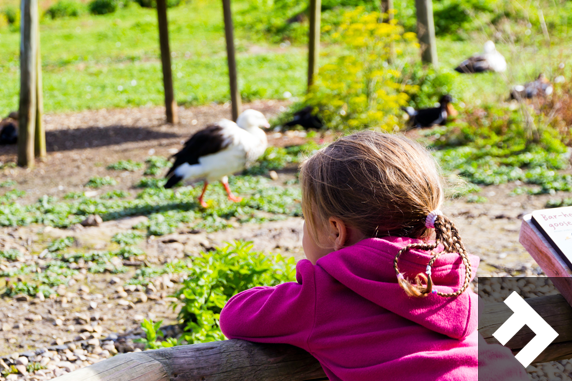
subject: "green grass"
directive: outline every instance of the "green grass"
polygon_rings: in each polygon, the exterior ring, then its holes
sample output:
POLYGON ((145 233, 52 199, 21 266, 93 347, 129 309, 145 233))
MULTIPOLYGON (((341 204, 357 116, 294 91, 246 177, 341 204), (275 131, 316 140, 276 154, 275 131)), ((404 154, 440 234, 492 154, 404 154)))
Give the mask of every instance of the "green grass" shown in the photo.
MULTIPOLYGON (((85 15, 77 18, 51 20, 44 17, 41 26, 42 60, 44 87, 44 101, 46 113, 92 109, 159 105, 163 103, 162 76, 159 52, 156 11, 132 4, 129 8, 104 16, 85 15)), ((221 4, 203 1, 194 1, 169 11, 171 47, 173 55, 173 78, 177 101, 181 104, 190 105, 229 101, 229 95, 225 44, 221 4)), ((245 100, 264 98, 282 98, 285 91, 300 95, 305 91, 305 54, 297 47, 285 53, 277 53, 270 49, 259 54, 250 55, 245 53, 251 44, 241 38, 241 34, 237 32, 238 67, 242 94, 245 100)), ((0 28, 0 49, 3 53, 0 64, 0 116, 17 108, 19 85, 19 33, 0 28)), ((236 3, 235 8, 240 8, 244 2, 236 3)))
MULTIPOLYGON (((86 14, 76 18, 53 19, 44 16, 41 23, 41 35, 45 109, 47 113, 93 109, 163 105, 162 75, 159 54, 156 10, 140 8, 135 2, 128 7, 109 15, 97 16, 86 14)), ((226 55, 221 3, 197 0, 169 10, 171 49, 173 53, 173 71, 176 99, 183 106, 229 101, 226 55)), ((497 75, 460 76, 458 85, 462 93, 458 100, 469 104, 498 102, 507 98, 510 85, 532 80, 541 70, 550 76, 559 63, 571 58, 566 36, 571 17, 558 16, 559 7, 543 1, 543 9, 549 23, 549 32, 555 31, 550 46, 545 43, 535 15, 531 13, 532 33, 527 36, 520 21, 511 25, 516 42, 502 43, 497 47, 507 58, 510 68, 507 74, 497 75)), ((279 98, 287 91, 296 96, 304 95, 306 78, 306 53, 303 44, 280 48, 263 36, 254 34, 240 27, 240 19, 245 17, 242 12, 255 0, 235 0, 232 4, 237 24, 235 40, 238 54, 239 83, 244 100, 279 98)), ((0 117, 17 108, 19 85, 19 32, 0 26, 0 84, 0 117)), ((439 60, 442 68, 452 69, 465 57, 482 50, 483 43, 498 31, 489 25, 482 25, 482 32, 473 32, 470 40, 456 41, 451 35, 438 38, 439 60)), ((411 28, 414 14, 412 5, 398 3, 397 7, 407 27, 411 28)), ((326 36, 322 51, 335 54, 337 47, 330 45, 326 36)), ((8 5, 18 7, 16 0, 0 0, 0 10, 8 5)), ((414 54, 406 59, 415 61, 419 57, 414 54)))

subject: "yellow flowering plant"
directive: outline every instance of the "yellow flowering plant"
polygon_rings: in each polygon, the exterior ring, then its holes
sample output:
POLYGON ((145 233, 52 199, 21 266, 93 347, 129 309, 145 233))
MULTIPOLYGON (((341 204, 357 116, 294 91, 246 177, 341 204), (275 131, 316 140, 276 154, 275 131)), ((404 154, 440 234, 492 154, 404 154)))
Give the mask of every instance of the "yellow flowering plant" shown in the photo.
POLYGON ((362 6, 345 13, 339 29, 333 34, 333 38, 342 44, 342 54, 329 63, 321 67, 315 82, 306 98, 306 103, 315 107, 329 128, 344 130, 352 130, 364 128, 376 128, 386 131, 391 131, 399 128, 400 107, 405 106, 409 98, 407 92, 415 91, 414 86, 400 83, 400 72, 388 64, 392 59, 403 55, 403 50, 410 46, 415 46, 415 33, 405 33, 403 28, 394 20, 387 22, 379 22, 384 15, 378 12, 366 12, 362 6))

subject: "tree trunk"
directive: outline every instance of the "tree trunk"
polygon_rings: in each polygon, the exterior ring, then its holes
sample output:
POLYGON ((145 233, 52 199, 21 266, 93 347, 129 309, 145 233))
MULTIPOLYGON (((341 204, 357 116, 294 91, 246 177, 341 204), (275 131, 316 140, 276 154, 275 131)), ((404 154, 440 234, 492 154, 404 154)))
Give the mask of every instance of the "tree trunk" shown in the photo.
POLYGON ((37 81, 36 75, 37 69, 37 47, 38 7, 37 0, 21 0, 21 34, 20 57, 20 70, 21 74, 20 85, 19 118, 18 157, 18 165, 25 167, 32 167, 34 163, 36 111, 37 81))
POLYGON ((432 0, 416 0, 417 22, 417 32, 421 50, 422 61, 425 63, 430 63, 436 68, 438 64, 436 45, 434 21, 433 17, 432 0))
POLYGON ((227 57, 229 73, 230 88, 232 107, 232 117, 234 121, 236 121, 241 111, 241 99, 238 84, 236 61, 233 31, 233 24, 230 0, 223 0, 223 10, 225 29, 225 33, 227 52, 227 57))
POLYGON ((308 91, 309 91, 314 82, 315 77, 317 74, 319 65, 318 64, 320 45, 320 35, 321 13, 321 0, 310 0, 310 9, 309 42, 308 71, 308 91))
POLYGON ((164 93, 167 123, 175 124, 178 123, 178 117, 177 106, 174 94, 174 90, 172 77, 171 58, 169 43, 169 37, 166 0, 156 0, 157 8, 161 57, 163 75, 164 93))
POLYGON ((43 123, 43 85, 42 76, 41 59, 40 36, 39 24, 38 26, 37 41, 37 60, 36 65, 37 69, 36 74, 36 90, 37 88, 36 98, 35 143, 35 154, 36 158, 43 159, 46 157, 46 142, 45 131, 43 123))

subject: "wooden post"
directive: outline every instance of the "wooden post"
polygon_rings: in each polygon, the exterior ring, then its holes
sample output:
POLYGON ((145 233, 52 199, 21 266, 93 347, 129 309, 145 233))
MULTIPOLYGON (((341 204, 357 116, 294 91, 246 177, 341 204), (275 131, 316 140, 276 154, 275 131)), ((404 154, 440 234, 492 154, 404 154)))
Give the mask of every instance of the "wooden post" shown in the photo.
POLYGON ((321 0, 310 0, 310 6, 309 45, 308 68, 308 92, 314 82, 315 76, 318 71, 318 62, 320 47, 320 36, 321 14, 321 0))
POLYGON ((38 7, 37 0, 21 0, 21 33, 20 56, 20 71, 21 75, 20 82, 19 123, 18 152, 18 166, 31 167, 34 165, 34 147, 35 143, 36 101, 37 87, 36 82, 37 62, 37 45, 38 7))
POLYGON ((432 64, 436 69, 438 65, 434 23, 433 17, 432 0, 416 0, 417 24, 417 30, 418 38, 421 49, 421 54, 423 62, 432 64))
POLYGON ((167 123, 175 124, 178 123, 178 117, 177 106, 174 94, 174 90, 172 77, 171 58, 169 43, 169 36, 166 0, 156 0, 157 8, 159 32, 159 37, 163 75, 164 93, 167 123))
POLYGON ((230 88, 232 108, 232 117, 234 121, 236 121, 241 111, 241 99, 238 84, 235 51, 233 31, 233 25, 230 0, 223 0, 223 10, 225 29, 225 33, 227 52, 227 59, 229 72, 230 88))
POLYGON ((43 123, 43 85, 42 76, 41 59, 40 36, 39 24, 38 23, 37 46, 36 79, 36 109, 35 132, 35 157, 43 160, 46 156, 46 142, 45 131, 43 123))
MULTIPOLYGON (((394 18, 394 14, 395 13, 391 12, 394 8, 393 4, 393 0, 381 0, 381 10, 382 14, 387 14, 387 17, 382 17, 381 22, 391 23, 394 18)), ((391 64, 395 61, 395 47, 393 42, 389 42, 389 56, 388 63, 391 64)))
POLYGON ((381 0, 381 12, 386 14, 389 16, 383 21, 387 22, 389 22, 394 19, 392 11, 390 14, 390 10, 394 9, 393 4, 393 0, 381 0))

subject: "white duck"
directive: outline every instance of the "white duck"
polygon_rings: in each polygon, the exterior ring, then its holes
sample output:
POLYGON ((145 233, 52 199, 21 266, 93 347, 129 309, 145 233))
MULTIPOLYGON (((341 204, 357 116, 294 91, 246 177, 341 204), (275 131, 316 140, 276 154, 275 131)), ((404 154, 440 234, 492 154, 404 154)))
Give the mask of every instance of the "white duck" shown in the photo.
POLYGON ((175 155, 175 161, 166 176, 168 180, 164 188, 171 188, 182 180, 189 179, 193 181, 204 180, 203 190, 199 198, 200 206, 207 207, 204 197, 209 182, 221 181, 228 195, 229 200, 236 202, 243 200, 233 195, 228 183, 228 176, 243 170, 258 159, 265 151, 268 145, 266 134, 260 127, 266 128, 271 127, 264 115, 256 110, 249 109, 241 113, 236 123, 229 120, 224 119, 197 132, 185 143, 185 147, 175 155))
POLYGON ((503 55, 497 51, 493 41, 487 41, 484 46, 484 50, 482 53, 474 55, 462 62, 455 70, 460 73, 479 73, 488 71, 499 72, 504 72, 507 68, 507 64, 503 55))

